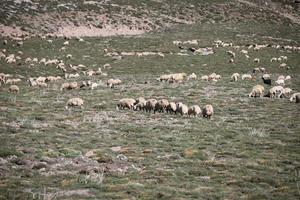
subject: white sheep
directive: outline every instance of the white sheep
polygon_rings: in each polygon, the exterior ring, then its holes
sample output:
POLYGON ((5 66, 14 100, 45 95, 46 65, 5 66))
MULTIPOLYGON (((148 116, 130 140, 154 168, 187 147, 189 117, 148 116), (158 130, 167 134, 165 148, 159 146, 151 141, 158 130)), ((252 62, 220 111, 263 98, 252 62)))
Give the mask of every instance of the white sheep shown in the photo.
POLYGON ((201 78, 201 80, 208 81, 209 80, 209 76, 205 75, 204 74, 201 78))
POLYGON ((202 112, 203 118, 211 119, 212 115, 214 114, 214 110, 212 105, 208 104, 209 105, 206 105, 203 107, 202 112))
POLYGON ((231 80, 236 81, 237 81, 240 76, 240 74, 238 73, 234 73, 233 75, 232 73, 231 80))
POLYGON ((118 104, 117 105, 117 109, 123 109, 127 108, 130 109, 134 109, 134 105, 136 101, 135 99, 129 98, 122 98, 124 99, 120 99, 118 104))
POLYGON ((254 58, 253 62, 260 63, 260 59, 258 58, 254 58))
POLYGON ((77 107, 84 108, 83 106, 84 102, 81 98, 75 97, 77 98, 72 98, 67 101, 66 106, 66 107, 64 108, 69 109, 69 107, 77 107))
POLYGON ((252 79, 252 75, 250 74, 243 74, 242 76, 242 80, 247 80, 245 79, 250 80, 252 79))
POLYGON ((15 93, 19 93, 19 87, 16 85, 11 85, 9 88, 9 92, 15 93))
POLYGON ((284 86, 285 84, 285 83, 284 79, 280 79, 276 81, 275 80, 275 85, 280 85, 284 86))
POLYGON ((279 95, 280 98, 288 98, 290 95, 292 91, 292 89, 290 88, 283 88, 283 89, 279 95))
POLYGON ((181 114, 182 115, 187 115, 188 113, 188 106, 182 103, 183 102, 179 102, 175 105, 177 105, 177 112, 181 114))
POLYGON ((168 104, 166 111, 168 112, 166 113, 174 114, 172 113, 176 114, 177 112, 177 106, 175 102, 169 102, 169 106, 168 104))
POLYGON ((139 97, 136 101, 135 105, 134 106, 134 110, 145 110, 146 105, 147 101, 142 97, 139 97))
POLYGON ((201 108, 197 105, 192 105, 194 106, 190 106, 188 110, 188 114, 189 116, 192 115, 196 116, 200 115, 202 111, 201 112, 201 108))
POLYGON ((253 87, 251 93, 247 96, 252 97, 263 97, 264 91, 264 87, 261 85, 257 85, 253 87))
POLYGON ((193 73, 189 75, 187 80, 196 80, 197 79, 197 75, 194 73, 193 73))
POLYGON ((146 103, 146 107, 145 108, 146 112, 151 112, 152 109, 154 112, 155 108, 156 104, 157 104, 157 100, 155 99, 148 99, 146 103))
POLYGON ((271 99, 272 98, 276 96, 276 94, 280 93, 279 94, 278 97, 280 96, 284 88, 281 86, 276 86, 272 87, 269 91, 269 95, 271 99))

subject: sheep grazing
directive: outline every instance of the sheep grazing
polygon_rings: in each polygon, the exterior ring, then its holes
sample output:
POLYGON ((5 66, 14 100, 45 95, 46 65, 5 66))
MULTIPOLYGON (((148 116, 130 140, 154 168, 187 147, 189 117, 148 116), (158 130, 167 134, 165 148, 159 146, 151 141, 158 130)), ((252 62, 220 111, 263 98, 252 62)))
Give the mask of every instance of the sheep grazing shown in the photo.
POLYGON ((280 98, 287 98, 291 95, 292 89, 290 88, 283 88, 283 89, 279 95, 280 98))
POLYGON ((267 95, 271 98, 273 98, 277 95, 275 94, 279 94, 277 96, 279 97, 281 94, 284 88, 281 86, 276 86, 272 87, 269 91, 269 94, 267 95))
POLYGON ((252 71, 252 73, 256 73, 260 72, 260 68, 254 68, 252 71))
POLYGON ((164 99, 160 99, 162 100, 158 100, 156 104, 155 103, 154 114, 156 111, 161 112, 165 112, 167 108, 167 107, 169 104, 168 100, 164 99))
POLYGON ((111 65, 108 63, 107 63, 103 65, 103 69, 111 69, 111 65))
MULTIPOLYGON (((80 88, 88 87, 92 85, 92 82, 90 81, 83 81, 80 86, 80 88)), ((67 84, 66 83, 66 85, 67 85, 67 84)))
POLYGON ((234 59, 232 57, 229 61, 229 63, 234 63, 234 59))
POLYGON ((290 102, 294 102, 295 100, 296 103, 300 103, 300 93, 295 93, 291 96, 290 101, 290 102))
POLYGON ((253 87, 251 93, 247 96, 252 97, 263 97, 264 91, 264 87, 261 85, 257 85, 253 87))
POLYGON ((190 106, 188 110, 188 114, 189 116, 193 115, 196 116, 200 115, 202 111, 201 112, 201 108, 197 105, 192 105, 194 106, 190 106))
POLYGON ((78 87, 78 83, 76 82, 72 82, 68 83, 63 83, 61 86, 60 90, 63 91, 65 89, 71 90, 72 89, 77 89, 78 87))
POLYGON ((176 74, 171 74, 171 79, 168 81, 171 83, 175 83, 173 82, 177 83, 181 83, 187 75, 185 74, 187 73, 174 73, 176 74))
POLYGON ((146 103, 146 107, 145 108, 146 112, 151 112, 152 109, 155 113, 155 107, 157 103, 157 100, 155 99, 148 99, 146 103))
POLYGON ((242 76, 242 80, 251 80, 252 79, 252 75, 250 74, 243 74, 242 76))
POLYGON ((204 74, 201 78, 201 80, 208 81, 209 80, 209 76, 205 75, 204 74))
POLYGON ((181 114, 181 115, 185 115, 188 114, 188 106, 182 103, 183 102, 179 102, 175 105, 177 105, 177 112, 181 114))
POLYGON ((276 81, 275 80, 275 85, 280 85, 284 86, 285 84, 285 83, 284 79, 280 79, 276 81))
POLYGON ((80 76, 78 73, 74 74, 71 74, 65 73, 65 79, 76 78, 80 76))
POLYGON ((235 58, 236 55, 235 54, 233 51, 227 51, 227 53, 231 58, 235 58))
POLYGON ((19 93, 19 87, 16 85, 11 85, 9 88, 9 92, 15 93, 19 93))
POLYGON ((291 78, 290 74, 289 76, 288 74, 285 78, 285 81, 292 79, 291 78))
POLYGON ((134 110, 145 110, 146 105, 147 101, 142 97, 139 97, 136 101, 135 105, 134 106, 134 110))
POLYGON ((171 79, 171 75, 161 75, 157 80, 162 82, 166 82, 170 80, 171 79))
POLYGON ((258 63, 260 63, 260 59, 259 58, 255 58, 253 61, 253 62, 258 63))
POLYGON ((134 109, 134 105, 136 102, 136 100, 131 98, 122 98, 124 99, 120 99, 118 104, 117 105, 117 109, 123 109, 127 108, 130 109, 134 109))
POLYGON ((174 113, 175 115, 177 112, 177 106, 175 102, 169 102, 169 104, 166 109, 166 112, 172 114, 174 113))
POLYGON ((240 76, 240 74, 239 73, 235 73, 231 76, 231 80, 236 81, 237 81, 240 76))
POLYGON ((67 54, 66 57, 67 59, 71 59, 72 57, 72 55, 71 54, 67 54))
POLYGON ((123 82, 119 79, 109 79, 107 82, 107 86, 111 87, 109 88, 114 88, 115 85, 119 85, 123 82))
POLYGON ((262 77, 262 79, 264 83, 264 84, 271 85, 271 81, 272 83, 271 78, 269 74, 264 74, 262 77))
POLYGON ((80 98, 71 98, 73 99, 69 99, 66 104, 66 107, 64 108, 69 109, 71 107, 78 107, 83 108, 84 101, 80 98))
POLYGON ((22 79, 17 78, 15 79, 7 79, 5 82, 5 84, 14 84, 14 85, 22 81, 20 80, 22 79))
POLYGON ((214 111, 213 106, 208 104, 209 105, 205 105, 202 110, 202 114, 203 118, 211 119, 211 118, 214 113, 214 111))
POLYGON ((193 73, 189 75, 187 80, 196 80, 197 79, 197 75, 194 73, 193 73))
POLYGON ((63 44, 64 46, 69 45, 69 41, 65 41, 63 44))

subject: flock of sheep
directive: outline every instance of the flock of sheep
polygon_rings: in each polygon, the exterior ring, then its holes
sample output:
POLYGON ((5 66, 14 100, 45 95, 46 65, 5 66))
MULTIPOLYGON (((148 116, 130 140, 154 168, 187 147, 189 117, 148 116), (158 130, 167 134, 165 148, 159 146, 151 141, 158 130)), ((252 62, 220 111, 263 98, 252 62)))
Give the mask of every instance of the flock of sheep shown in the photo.
POLYGON ((201 111, 201 109, 199 105, 193 105, 189 107, 185 104, 181 102, 170 102, 166 99, 159 99, 161 100, 153 99, 146 99, 142 97, 137 98, 139 99, 127 98, 120 99, 117 105, 117 109, 124 109, 126 108, 134 110, 144 111, 149 112, 153 111, 153 113, 158 112, 173 114, 177 114, 178 113, 182 115, 197 116, 198 117, 201 113, 204 118, 210 119, 214 113, 213 106, 209 104, 204 106, 201 111))
MULTIPOLYGON (((126 108, 134 110, 139 110, 149 112, 164 112, 172 114, 180 113, 182 115, 190 115, 199 116, 201 113, 203 117, 210 119, 213 114, 213 105, 205 105, 202 109, 197 104, 189 107, 181 102, 170 102, 165 99, 158 100, 154 99, 145 100, 141 97, 137 99, 127 98, 121 99, 117 105, 118 109, 122 109, 126 108)), ((251 97, 289 98, 291 101, 300 102, 300 93, 296 93, 292 94, 292 88, 284 87, 286 82, 291 80, 292 77, 288 75, 286 76, 280 75, 275 82, 275 86, 271 88, 265 94, 265 89, 263 85, 255 85, 248 96, 251 97)), ((86 66, 81 64, 77 65, 65 65, 64 60, 42 58, 42 59, 28 57, 23 61, 30 66, 37 64, 43 64, 46 66, 56 65, 56 68, 63 71, 65 80, 80 78, 80 72, 73 73, 67 73, 69 70, 74 71, 86 69, 86 66)), ((230 79, 235 82, 240 80, 250 80, 255 81, 258 73, 260 73, 264 84, 271 85, 272 83, 271 75, 267 73, 265 68, 261 67, 257 67, 252 70, 252 73, 246 74, 233 73, 230 79)), ((195 81, 199 77, 194 73, 188 75, 185 73, 162 74, 157 80, 161 82, 176 83, 181 83, 185 81, 195 81)), ((99 86, 103 82, 93 82, 89 80, 81 83, 75 81, 62 83, 60 89, 62 91, 88 87, 94 89, 99 86)), ((0 84, 10 84, 9 91, 13 93, 19 93, 20 89, 17 85, 22 81, 22 76, 12 78, 12 75, 8 74, 0 73, 0 84)), ((54 82, 63 80, 62 76, 41 76, 39 77, 30 77, 28 80, 30 86, 47 87, 49 82, 54 82)), ((21 56, 23 55, 23 51, 18 51, 18 55, 12 54, 6 55, 7 50, 3 49, 0 53, 0 59, 4 59, 8 64, 16 63, 18 60, 22 60, 21 56)), ((97 70, 89 70, 81 71, 84 76, 88 77, 98 75, 105 77, 108 76, 107 73, 102 72, 102 69, 111 69, 111 64, 106 64, 97 70)), ((270 45, 250 45, 246 48, 256 51, 266 47, 281 48, 289 50, 299 51, 300 47, 270 45)), ((68 99, 66 104, 66 108, 75 107, 79 107, 83 108, 84 101, 80 97, 68 99)), ((164 54, 160 52, 153 53, 149 52, 133 52, 129 53, 123 52, 118 55, 125 56, 136 55, 140 56, 157 55, 164 58, 164 54)), ((199 78, 203 81, 218 81, 223 77, 215 72, 208 75, 203 75, 199 78)), ((198 45, 198 40, 191 40, 189 41, 173 41, 173 44, 178 45, 183 53, 188 50, 179 45, 198 45)), ((279 68, 288 69, 287 63, 281 63, 288 60, 287 56, 282 56, 278 57, 273 57, 269 62, 280 62, 279 68)), ((224 47, 231 47, 237 50, 243 46, 235 46, 231 43, 226 43, 220 40, 214 41, 215 48, 224 47)), ((106 85, 111 88, 122 83, 121 79, 111 79, 107 80, 106 85)), ((230 50, 226 52, 230 58, 229 63, 235 63, 236 53, 230 50)), ((242 49, 239 52, 249 59, 248 50, 242 49)), ((65 50, 70 41, 65 41, 61 50, 65 50)), ((118 56, 116 54, 110 53, 105 49, 106 56, 118 56)), ((189 50, 195 53, 201 50, 190 47, 189 50)), ((260 63, 260 58, 254 58, 253 63, 260 63)), ((72 54, 67 54, 66 59, 72 58, 72 54)), ((20 47, 23 43, 17 43, 20 47)), ((214 53, 211 48, 210 52, 214 53)), ((7 44, 6 40, 3 44, 7 44)))

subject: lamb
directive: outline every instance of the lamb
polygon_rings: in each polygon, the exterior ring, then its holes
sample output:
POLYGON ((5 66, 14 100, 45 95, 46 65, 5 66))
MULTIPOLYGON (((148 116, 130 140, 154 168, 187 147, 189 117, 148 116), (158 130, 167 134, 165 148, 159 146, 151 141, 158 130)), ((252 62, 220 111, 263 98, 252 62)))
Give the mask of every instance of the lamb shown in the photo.
POLYGON ((264 83, 264 84, 271 85, 271 81, 272 83, 271 78, 269 74, 264 74, 262 77, 262 79, 264 83))
POLYGON ((295 101, 296 103, 300 103, 300 93, 295 93, 291 96, 290 101, 291 102, 295 101))
POLYGON ((188 106, 182 103, 183 102, 179 102, 175 105, 177 105, 177 113, 178 111, 181 115, 185 115, 188 114, 188 106))
POLYGON ((66 104, 66 107, 64 108, 69 109, 69 107, 76 107, 85 108, 83 107, 84 101, 80 98, 76 97, 76 98, 69 99, 66 104))
POLYGON ((172 114, 174 113, 175 115, 177 112, 177 106, 175 102, 169 102, 169 104, 166 109, 166 112, 172 114))
POLYGON ((197 105, 192 105, 194 106, 190 106, 188 110, 188 114, 189 116, 192 115, 196 116, 200 115, 202 111, 201 112, 201 108, 197 105))
POLYGON ((264 87, 261 85, 257 85, 253 87, 251 93, 247 96, 252 97, 263 97, 264 91, 264 87))
POLYGON ((16 85, 11 85, 9 88, 9 92, 15 93, 19 93, 19 87, 16 85))
POLYGON ((214 114, 214 110, 212 105, 208 104, 209 105, 205 105, 202 110, 202 114, 203 118, 211 119, 212 115, 214 114))
POLYGON ((136 101, 135 99, 129 98, 122 98, 124 99, 120 99, 118 104, 117 105, 117 109, 123 109, 127 108, 130 109, 134 109, 134 105, 136 101))
POLYGON ((169 104, 168 100, 164 99, 160 99, 162 100, 158 100, 156 104, 155 103, 154 114, 157 110, 158 112, 162 112, 166 111, 167 107, 169 104))
POLYGON ((136 101, 135 105, 134 106, 134 110, 145 110, 146 105, 147 101, 142 97, 139 97, 136 101))
POLYGON ((240 76, 240 74, 239 73, 235 73, 231 76, 231 80, 236 81, 237 81, 240 76))
POLYGON ((188 80, 196 80, 197 79, 197 75, 194 73, 193 73, 188 76, 188 80))

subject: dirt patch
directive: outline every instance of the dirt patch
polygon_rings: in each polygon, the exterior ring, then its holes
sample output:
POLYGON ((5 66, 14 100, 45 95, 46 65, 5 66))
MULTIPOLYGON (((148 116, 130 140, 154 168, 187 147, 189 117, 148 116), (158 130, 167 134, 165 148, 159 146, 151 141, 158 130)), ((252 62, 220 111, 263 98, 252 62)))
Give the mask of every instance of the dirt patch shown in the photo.
POLYGON ((20 37, 26 35, 30 34, 29 33, 25 31, 22 30, 21 27, 15 26, 7 26, 0 24, 0 35, 6 37, 11 36, 20 37))

